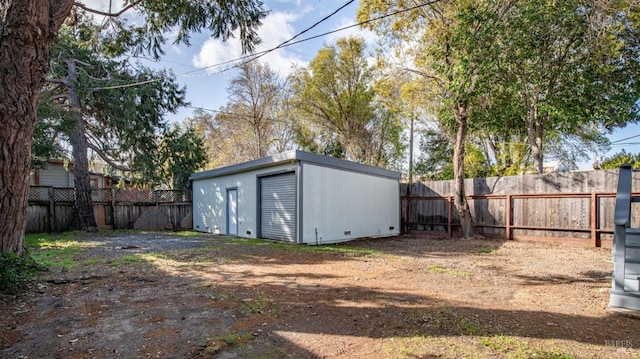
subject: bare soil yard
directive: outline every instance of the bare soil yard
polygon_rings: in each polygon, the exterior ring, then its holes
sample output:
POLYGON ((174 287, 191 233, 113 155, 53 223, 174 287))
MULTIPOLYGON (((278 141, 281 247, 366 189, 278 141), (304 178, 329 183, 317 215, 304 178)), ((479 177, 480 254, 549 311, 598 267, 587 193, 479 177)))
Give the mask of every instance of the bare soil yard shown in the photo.
POLYGON ((0 358, 462 358, 640 358, 640 320, 606 313, 612 268, 609 250, 548 244, 479 239, 459 240, 412 236, 355 241, 341 245, 310 247, 215 236, 127 233, 78 238, 77 250, 64 254, 73 260, 57 262, 52 258, 52 268, 40 275, 25 295, 0 299, 0 358))

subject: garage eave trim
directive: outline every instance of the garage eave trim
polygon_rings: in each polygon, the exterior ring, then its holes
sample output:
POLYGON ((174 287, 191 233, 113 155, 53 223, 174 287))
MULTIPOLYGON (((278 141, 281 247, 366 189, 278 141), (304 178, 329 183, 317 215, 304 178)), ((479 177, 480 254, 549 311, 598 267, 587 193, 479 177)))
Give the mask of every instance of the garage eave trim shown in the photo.
POLYGON ((223 176, 238 173, 279 165, 288 162, 303 162, 368 174, 395 179, 401 179, 401 173, 399 172, 330 157, 298 150, 294 150, 242 163, 193 174, 188 178, 191 180, 198 180, 223 176))

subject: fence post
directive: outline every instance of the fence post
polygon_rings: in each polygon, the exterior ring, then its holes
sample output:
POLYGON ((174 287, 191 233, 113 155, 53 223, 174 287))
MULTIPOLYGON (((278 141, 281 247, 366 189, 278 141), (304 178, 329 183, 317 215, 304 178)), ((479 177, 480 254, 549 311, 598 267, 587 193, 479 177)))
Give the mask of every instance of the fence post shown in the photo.
POLYGON ((54 232, 54 227, 56 223, 55 206, 55 202, 54 191, 53 187, 49 187, 48 192, 49 201, 48 216, 48 231, 49 233, 54 232))
POLYGON ((116 209, 116 190, 112 186, 111 191, 111 204, 112 222, 112 226, 113 230, 119 229, 118 228, 117 224, 116 209))
POLYGON ((507 194, 505 200, 506 201, 505 206, 505 238, 506 240, 510 240, 513 238, 511 238, 512 206, 511 207, 512 198, 510 194, 507 194))
POLYGON ((595 247, 601 247, 600 235, 597 230, 598 226, 598 217, 597 194, 592 191, 590 199, 591 208, 590 221, 591 235, 592 245, 595 247))
POLYGON ((448 235, 450 239, 452 236, 452 212, 453 198, 452 196, 448 196, 448 221, 447 225, 448 227, 448 235))

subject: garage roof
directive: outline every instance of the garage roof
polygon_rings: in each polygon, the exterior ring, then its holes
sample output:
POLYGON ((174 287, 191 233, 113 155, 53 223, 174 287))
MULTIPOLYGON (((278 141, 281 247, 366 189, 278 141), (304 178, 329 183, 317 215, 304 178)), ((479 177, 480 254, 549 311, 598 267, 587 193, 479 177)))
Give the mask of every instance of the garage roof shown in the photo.
POLYGON ((330 157, 298 150, 290 151, 258 159, 246 162, 197 173, 192 174, 189 178, 191 180, 198 180, 217 177, 259 169, 279 165, 288 162, 305 162, 323 166, 341 169, 349 171, 363 173, 396 179, 401 179, 401 173, 399 172, 330 157))

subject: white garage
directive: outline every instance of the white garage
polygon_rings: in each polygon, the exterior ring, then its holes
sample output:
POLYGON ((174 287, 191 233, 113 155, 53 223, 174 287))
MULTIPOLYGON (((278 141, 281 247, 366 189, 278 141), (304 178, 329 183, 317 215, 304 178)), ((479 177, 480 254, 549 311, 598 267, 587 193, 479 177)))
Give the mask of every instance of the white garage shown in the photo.
POLYGON ((308 244, 320 244, 346 241, 358 238, 394 236, 400 234, 399 172, 379 168, 301 151, 290 151, 284 153, 218 169, 193 174, 190 178, 193 183, 193 228, 197 231, 251 238, 258 238, 308 244))

